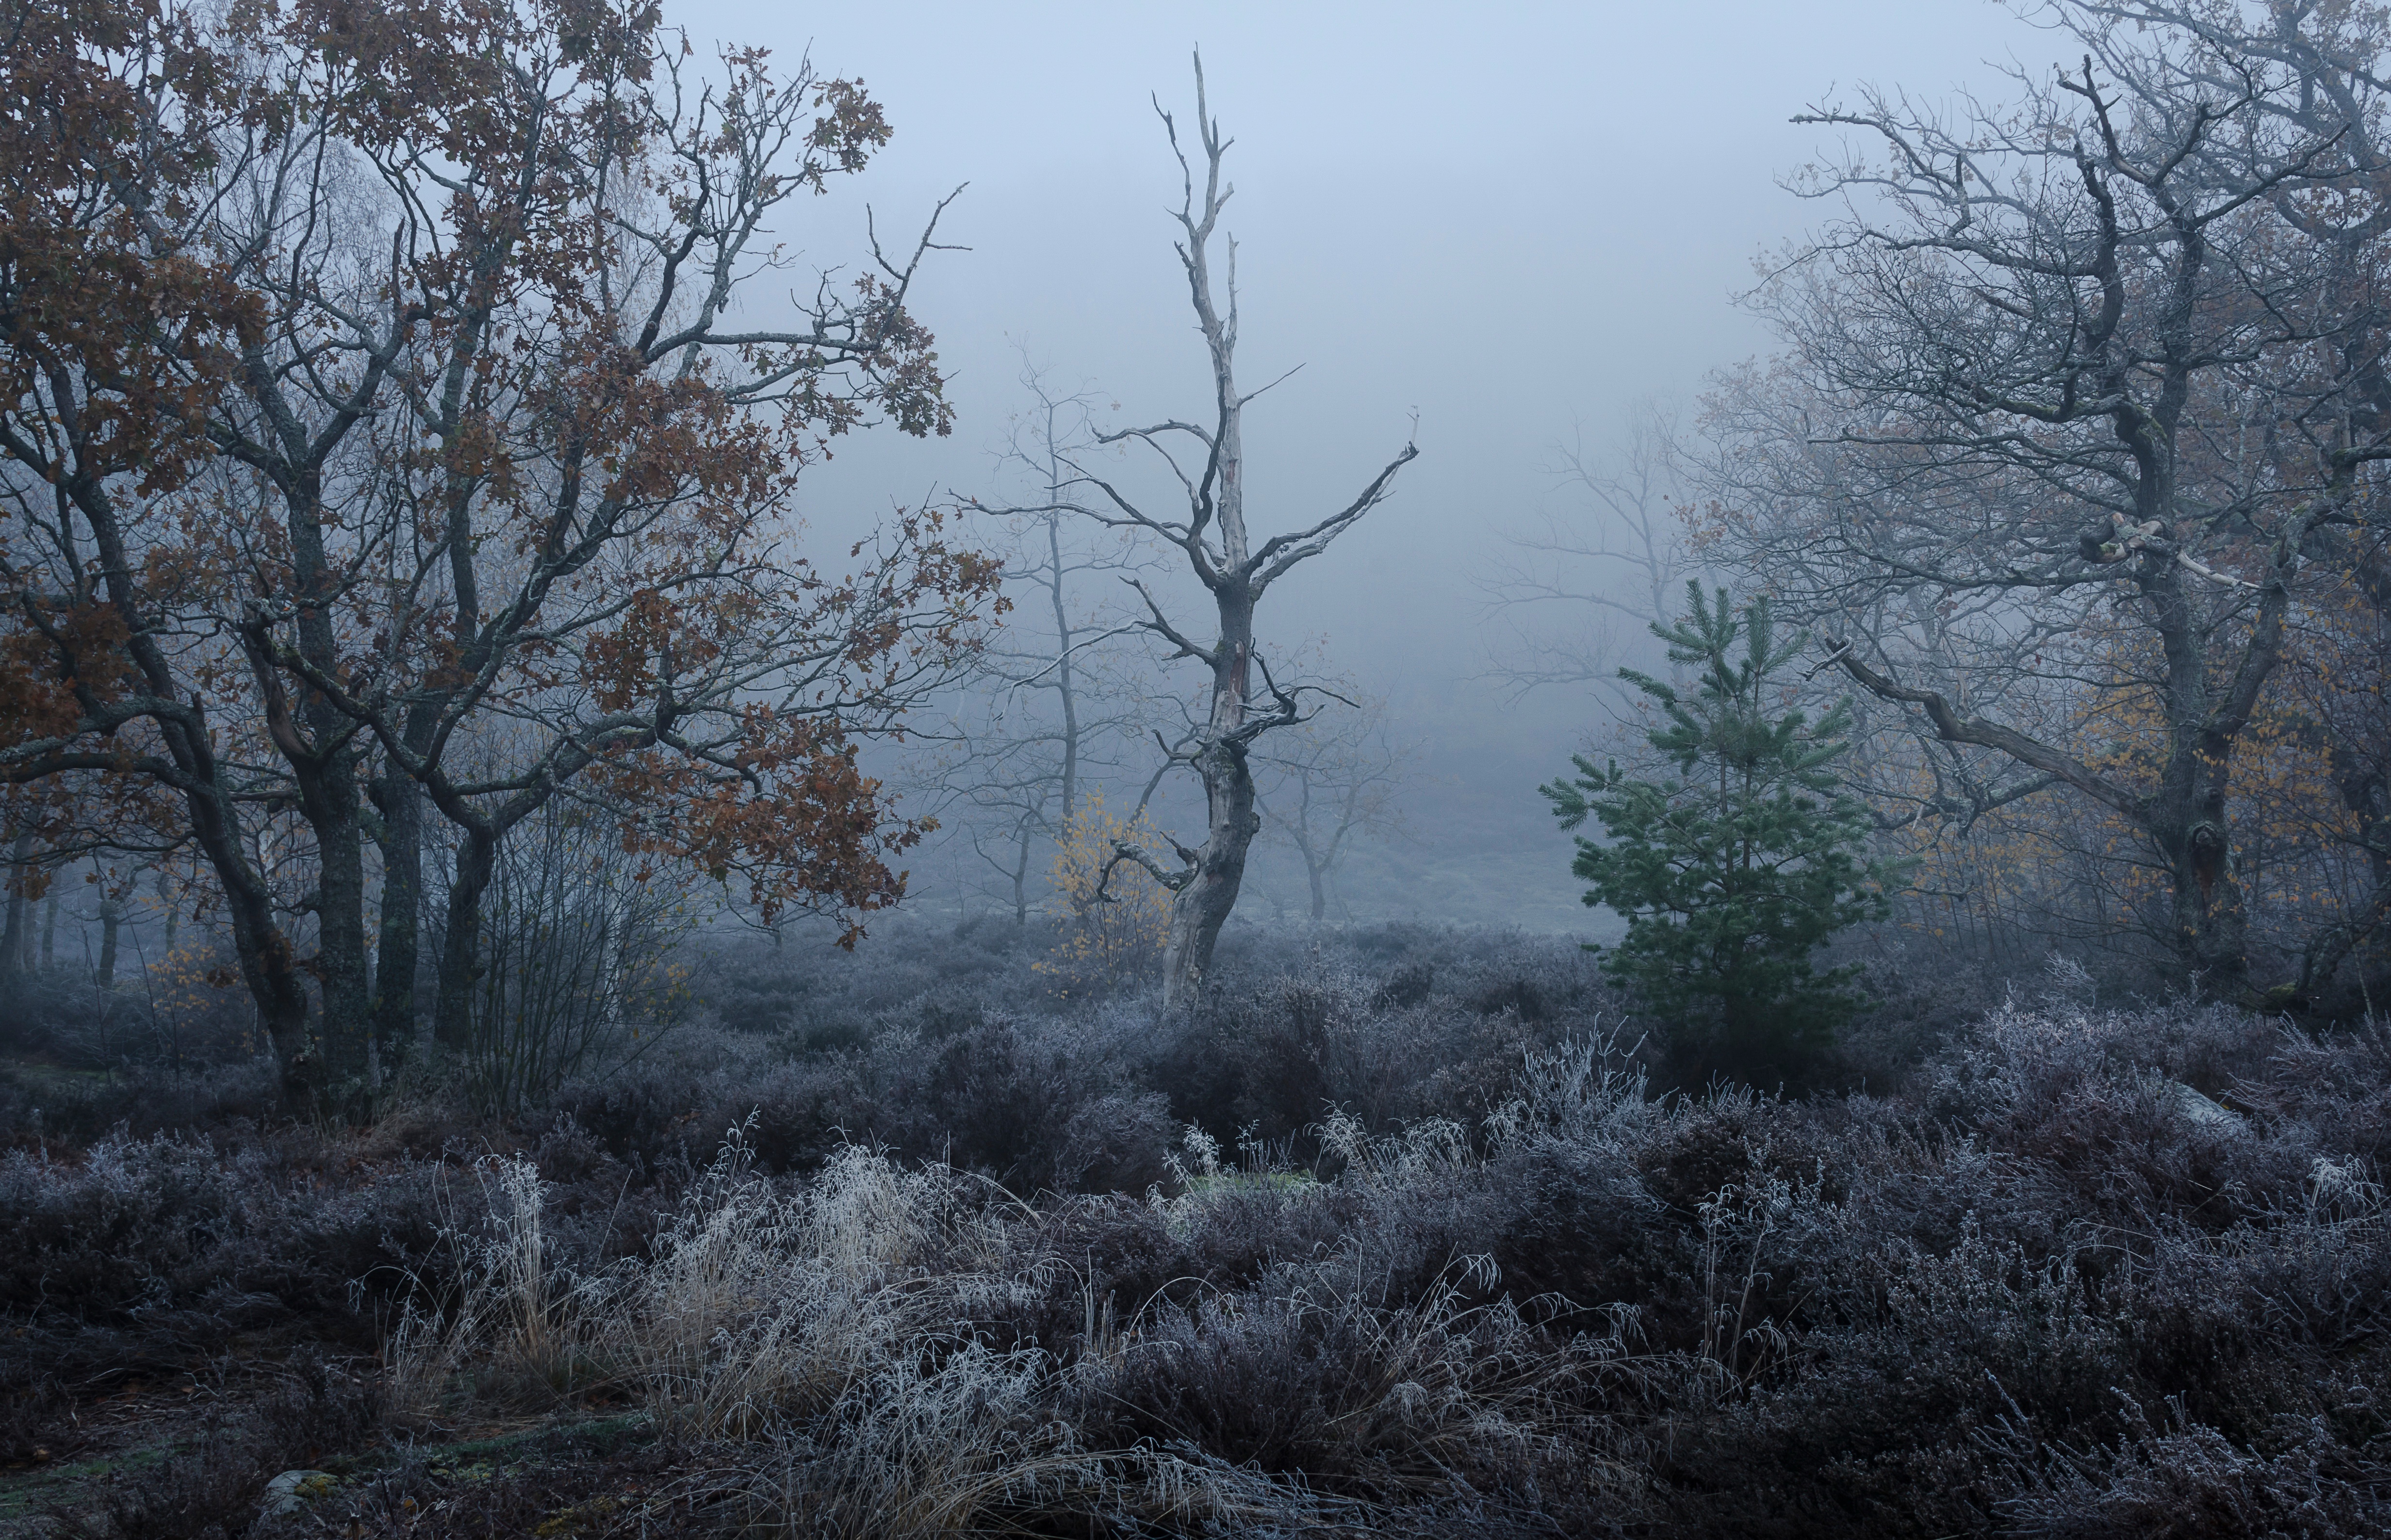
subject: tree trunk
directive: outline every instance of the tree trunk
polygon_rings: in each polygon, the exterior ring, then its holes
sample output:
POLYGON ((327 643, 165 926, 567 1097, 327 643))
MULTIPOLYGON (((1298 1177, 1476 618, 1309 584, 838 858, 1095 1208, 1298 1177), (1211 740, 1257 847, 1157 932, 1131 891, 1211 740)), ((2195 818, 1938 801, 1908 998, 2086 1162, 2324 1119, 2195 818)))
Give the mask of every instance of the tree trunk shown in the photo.
POLYGON ((455 871, 447 897, 447 912, 438 969, 433 1026, 433 1040, 444 1052, 462 1056, 472 1042, 473 990, 481 973, 481 899, 494 874, 498 836, 482 829, 469 829, 457 855, 455 871))
MULTIPOLYGON (((300 707, 310 730, 307 743, 283 744, 316 844, 318 865, 317 974, 322 993, 319 1024, 325 1090, 342 1116, 360 1118, 370 1115, 373 1020, 365 913, 364 833, 356 775, 360 757, 353 735, 356 725, 326 695, 303 683, 300 707)), ((330 607, 338 585, 325 550, 324 531, 332 521, 323 509, 320 446, 313 448, 286 492, 294 579, 300 597, 292 619, 299 653, 320 677, 339 677, 342 658, 330 607)))
POLYGON ((2361 998, 2368 992, 2368 969, 2382 954, 2381 932, 2391 916, 2391 806, 2386 806, 2385 779, 2370 756, 2354 752, 2335 735, 2327 739, 2328 758, 2346 811, 2350 815, 2359 844, 2368 855, 2370 884, 2369 895, 2354 912, 2313 939, 2304 955, 2299 977, 2284 993, 2283 1004, 2311 999, 2328 990, 2342 964, 2356 951, 2361 998), (2374 944, 2362 953, 2359 950, 2372 939, 2374 944))
MULTIPOLYGON (((353 753, 340 749, 315 760, 293 763, 303 811, 316 838, 318 866, 317 893, 317 954, 314 969, 322 995, 314 1051, 318 1057, 318 1112, 353 1119, 368 1116, 374 1087, 369 1083, 370 992, 365 943, 363 834, 356 799, 353 753)), ((327 736, 341 730, 337 721, 318 731, 327 736)))
POLYGON ((1026 928, 1027 912, 1027 874, 1029 867, 1035 827, 1026 817, 1017 829, 1018 850, 1016 863, 1011 875, 1017 928, 1026 928))
POLYGON ((12 977, 27 971, 29 931, 28 919, 29 902, 24 890, 30 874, 30 854, 33 838, 30 834, 19 834, 10 850, 9 886, 5 929, 0 929, 0 970, 12 977))
MULTIPOLYGON (((1080 736, 1073 655, 1074 635, 1064 595, 1065 563, 1059 542, 1060 515, 1050 513, 1045 519, 1049 538, 1049 562, 1053 579, 1050 590, 1057 641, 1055 684, 1064 718, 1063 755, 1060 776, 1062 815, 1066 826, 1078 809, 1078 778, 1080 736)), ((1062 495, 1058 471, 1051 473, 1050 502, 1060 502, 1062 495)))
POLYGON ((394 1072, 409 1055, 417 1034, 415 994, 420 953, 422 794, 411 776, 398 766, 387 764, 374 789, 382 822, 381 842, 382 878, 371 1021, 373 1043, 384 1072, 394 1072))
MULTIPOLYGON (((273 1045, 281 1074, 280 1094, 284 1112, 295 1116, 317 1116, 327 1078, 320 1047, 309 1031, 311 1000, 290 939, 276 924, 270 894, 245 861, 235 856, 211 858, 220 874, 237 874, 249 879, 237 886, 227 883, 226 909, 241 969, 258 1010, 259 1022, 273 1045)), ((223 822, 200 814, 202 845, 228 842, 231 833, 223 822)), ((200 812, 201 798, 193 797, 194 812, 200 812)))
POLYGON ((1195 765, 1206 786, 1208 814, 1207 840, 1197 853, 1189 878, 1174 896, 1166 941, 1164 966, 1166 1006, 1192 1000, 1210 964, 1219 935, 1237 900, 1250 844, 1260 824, 1254 805, 1254 788, 1242 744, 1215 740, 1199 752, 1195 765))
POLYGON ((2172 883, 2171 920, 2175 947, 2196 977, 2196 987, 2205 999, 2238 1000, 2248 984, 2246 911, 2223 809, 2223 787, 2202 799, 2192 817, 2171 820, 2154 831, 2155 842, 2168 861, 2172 883))
POLYGON ((102 933, 100 949, 94 982, 103 992, 113 989, 119 949, 119 937, 123 908, 121 900, 111 896, 104 896, 97 906, 102 933))
POLYGON ((322 876, 323 909, 318 917, 322 1001, 321 1024, 328 1070, 337 1094, 345 1102, 355 1102, 373 1089, 368 1080, 372 1020, 364 908, 363 837, 353 809, 334 827, 334 847, 326 856, 322 876))
MULTIPOLYGON (((1242 568, 1247 556, 1240 486, 1241 453, 1236 412, 1224 411, 1221 432, 1221 521, 1231 568, 1214 585, 1221 633, 1208 656, 1214 672, 1209 715, 1191 762, 1205 787, 1208 809, 1207 834, 1174 897, 1168 928, 1164 964, 1164 1003, 1170 1005, 1191 1000, 1211 961, 1218 937, 1237 899, 1250 846, 1260 825, 1245 733, 1250 684, 1253 602, 1242 568)), ((1224 352, 1215 351, 1222 401, 1236 400, 1224 352)))

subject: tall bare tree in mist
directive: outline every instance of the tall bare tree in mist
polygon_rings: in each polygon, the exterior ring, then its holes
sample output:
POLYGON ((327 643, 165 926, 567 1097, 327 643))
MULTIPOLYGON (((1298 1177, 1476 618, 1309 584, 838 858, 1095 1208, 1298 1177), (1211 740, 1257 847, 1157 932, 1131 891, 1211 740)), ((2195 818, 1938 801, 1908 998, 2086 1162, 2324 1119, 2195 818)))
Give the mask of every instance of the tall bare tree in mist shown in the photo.
MULTIPOLYGON (((1731 378, 1711 402, 1710 537, 1761 576, 1790 609, 1834 632, 1830 662, 1937 742, 1932 811, 1962 819, 2062 787, 2130 831, 2164 880, 2155 932, 2211 994, 2239 996, 2251 974, 2250 850, 2237 833, 2236 778, 2253 772, 2268 723, 2268 686, 2305 628, 2379 560, 2379 463, 2391 455, 2382 277, 2391 220, 2383 191, 2382 17, 2350 8, 2066 4, 2053 11, 2082 57, 2048 78, 2018 74, 2016 103, 1940 112, 1882 92, 1804 120, 1857 130, 1878 153, 1854 149, 1802 187, 1842 211, 1760 291, 1756 302, 1791 347, 1779 366, 1731 378)), ((2391 891, 2362 896, 2371 929, 2391 891)), ((2303 983, 2339 961, 2312 956, 2303 983)))
POLYGON ((1418 453, 1408 442, 1347 504, 1310 525, 1253 543, 1247 524, 1242 413, 1256 393, 1240 393, 1234 368, 1238 330, 1234 239, 1225 239, 1225 272, 1215 278, 1211 251, 1221 214, 1234 190, 1221 177, 1228 140, 1208 112, 1199 56, 1196 63, 1197 136, 1205 167, 1199 183, 1170 113, 1155 105, 1183 175, 1178 252, 1211 370, 1214 401, 1207 422, 1170 420, 1103 436, 1105 443, 1133 440, 1151 447, 1170 469, 1185 498, 1183 516, 1157 514, 1109 481, 1082 472, 1095 517, 1110 525, 1144 531, 1179 554, 1211 599, 1216 629, 1209 642, 1189 634, 1142 581, 1131 579, 1148 612, 1141 624, 1168 646, 1170 659, 1195 659, 1210 674, 1206 704, 1190 734, 1169 757, 1195 770, 1206 790, 1208 828, 1200 847, 1175 846, 1180 865, 1167 866, 1144 849, 1123 842, 1116 857, 1144 867, 1174 895, 1164 964, 1166 1003, 1187 999, 1209 964, 1217 938, 1236 902, 1251 842, 1260 826, 1248 756, 1262 734, 1305 719, 1299 695, 1314 687, 1274 680, 1255 641, 1255 611, 1270 587, 1299 564, 1319 555, 1389 494, 1397 472, 1418 453))

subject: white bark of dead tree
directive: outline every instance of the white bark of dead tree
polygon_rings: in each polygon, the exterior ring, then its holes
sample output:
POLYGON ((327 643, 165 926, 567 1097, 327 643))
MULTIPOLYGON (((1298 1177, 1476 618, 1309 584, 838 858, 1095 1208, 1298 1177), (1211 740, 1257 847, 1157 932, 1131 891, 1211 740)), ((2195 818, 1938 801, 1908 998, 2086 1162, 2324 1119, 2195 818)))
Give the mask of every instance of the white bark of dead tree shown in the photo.
POLYGON ((1251 544, 1246 518, 1241 411, 1260 391, 1240 395, 1233 369, 1238 326, 1234 240, 1226 239, 1226 270, 1216 286, 1210 249, 1221 210, 1234 190, 1221 180, 1221 163, 1229 143, 1208 111, 1199 55, 1196 59, 1197 129, 1207 170, 1200 189, 1170 114, 1156 104, 1183 172, 1180 256, 1211 367, 1215 399, 1210 425, 1174 420, 1104 436, 1105 443, 1140 439, 1165 458, 1184 491, 1187 508, 1183 519, 1152 515, 1107 480, 1086 476, 1104 505, 1090 511, 1105 523, 1143 527, 1179 550, 1215 603, 1218 628, 1211 643, 1200 643, 1174 623, 1144 583, 1131 579, 1148 609, 1144 627, 1171 645, 1171 657, 1197 659, 1211 672, 1208 709, 1188 739, 1165 753, 1194 770, 1206 788, 1207 835, 1199 847, 1174 846, 1177 868, 1126 841, 1118 846, 1105 875, 1125 860, 1144 867, 1174 894, 1164 960, 1165 1004, 1192 999, 1238 896, 1249 847, 1260 824, 1247 756, 1261 734, 1304 719, 1299 696, 1312 686, 1278 686, 1255 648, 1254 615, 1268 588, 1298 564, 1318 554, 1389 495, 1395 474, 1418 453, 1408 442, 1346 506, 1307 527, 1251 544), (1191 474, 1170 452, 1183 440, 1204 450, 1201 470, 1191 474), (1257 684, 1269 699, 1258 707, 1257 684))

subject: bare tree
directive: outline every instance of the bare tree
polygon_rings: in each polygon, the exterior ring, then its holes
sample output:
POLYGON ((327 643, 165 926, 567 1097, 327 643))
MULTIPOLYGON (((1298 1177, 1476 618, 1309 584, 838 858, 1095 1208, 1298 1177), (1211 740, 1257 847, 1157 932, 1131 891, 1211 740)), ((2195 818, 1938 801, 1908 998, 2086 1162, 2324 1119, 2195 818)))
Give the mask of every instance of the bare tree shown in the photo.
POLYGON ((1650 627, 1673 624, 1687 578, 1702 571, 1679 512, 1672 447, 1678 429, 1673 413, 1646 402, 1630 416, 1622 446, 1609 455, 1588 448, 1582 435, 1560 452, 1555 478, 1577 496, 1580 507, 1567 515, 1549 515, 1539 528, 1505 535, 1509 550, 1478 584, 1505 633, 1492 672, 1517 698, 1537 689, 1587 685, 1611 697, 1616 709, 1641 698, 1620 679, 1617 667, 1651 653, 1650 627))
POLYGON ((1320 554, 1388 495, 1397 472, 1418 453, 1409 443, 1348 504, 1310 525, 1252 543, 1247 526, 1241 413, 1257 394, 1241 394, 1233 371, 1238 328, 1234 239, 1227 239, 1226 273, 1216 284, 1210 252, 1221 212, 1234 190, 1221 179, 1228 141, 1208 113, 1199 55, 1196 61, 1197 131, 1207 169, 1200 189, 1171 115, 1155 103, 1183 175, 1179 254, 1210 365, 1215 396, 1208 424, 1175 420, 1105 435, 1103 442, 1139 441, 1167 462, 1185 498, 1185 514, 1176 518, 1151 513, 1108 480, 1080 472, 1101 499, 1090 511, 1107 524, 1146 531, 1180 552, 1212 600, 1217 628, 1210 642, 1200 641, 1173 620, 1144 583, 1131 579, 1148 612, 1142 624, 1170 649, 1170 657, 1197 660, 1210 674, 1206 705, 1187 742, 1166 747, 1170 760, 1190 767, 1202 781, 1207 799, 1207 834, 1200 847, 1175 846, 1176 868, 1124 841, 1116 857, 1143 865, 1174 894, 1165 961, 1165 1003, 1186 999, 1208 968, 1218 935, 1235 904, 1250 844, 1260 825, 1248 755, 1263 733, 1304 720, 1299 695, 1311 687, 1273 681, 1254 641, 1255 610, 1270 587, 1299 563, 1320 554), (1201 452, 1201 463, 1191 472, 1172 451, 1182 442, 1201 452))
POLYGON ((1034 501, 1001 506, 972 499, 976 511, 1007 520, 1009 542, 1001 552, 1015 620, 985 644, 944 739, 933 793, 941 820, 959 814, 975 858, 998 874, 1018 924, 1028 922, 1037 852, 1061 839, 1096 778, 1125 766, 1155 709, 1111 654, 1140 629, 1132 619, 1091 601, 1090 587, 1098 576, 1127 576, 1153 563, 1131 529, 1101 530, 1095 541, 1082 537, 1083 511, 1066 491, 1079 479, 1074 458, 1095 445, 1094 394, 1087 389, 1059 394, 1040 369, 1026 366, 1020 381, 1031 402, 1018 420, 1001 465, 1035 487, 1034 501))
POLYGON ((1267 826, 1274 826, 1293 848, 1306 869, 1311 921, 1316 925, 1326 920, 1330 877, 1350 850, 1352 837, 1361 834, 1390 835, 1402 827, 1397 797, 1406 756, 1389 736, 1384 700, 1354 692, 1357 710, 1328 718, 1316 716, 1287 733, 1273 735, 1254 757, 1268 785, 1256 796, 1267 826))
POLYGON ((2315 556, 2367 519, 2376 463, 2391 454, 2381 316, 2367 277, 2391 217, 2367 189, 2386 164, 2375 152, 2377 22, 2336 11, 2279 18, 2311 45, 2296 62, 2225 29, 2187 25, 2191 6, 2054 6, 2085 56, 2049 80, 2018 75, 2022 103, 1945 114, 1883 93, 1803 120, 1860 129, 1882 147, 1877 161, 1853 152, 1804 189, 1844 209, 1758 296, 1793 351, 1780 369, 1731 381, 1712 405, 1722 441, 1710 461, 1721 535, 1781 592, 1833 628, 1828 661, 1888 705, 1918 711, 1977 808, 2065 786, 2128 827, 2167 874, 2163 937, 2210 992, 2237 995, 2249 974, 2247 902, 2227 802, 2261 694, 2284 656, 2287 622, 2315 556))

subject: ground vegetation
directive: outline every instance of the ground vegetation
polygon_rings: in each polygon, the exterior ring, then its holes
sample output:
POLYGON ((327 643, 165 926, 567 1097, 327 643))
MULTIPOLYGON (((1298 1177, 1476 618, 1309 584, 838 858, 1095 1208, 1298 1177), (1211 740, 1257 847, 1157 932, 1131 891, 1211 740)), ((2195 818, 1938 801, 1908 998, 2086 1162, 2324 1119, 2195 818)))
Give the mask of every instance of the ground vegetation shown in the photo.
POLYGON ((976 927, 875 936, 870 961, 745 941, 708 961, 711 1022, 648 1056, 503 1118, 426 1099, 362 1130, 280 1121, 270 1060, 175 1071, 151 1058, 80 1078, 16 1058, 6 1083, 0 1520, 19 1534, 96 1535, 815 1534, 2366 1534, 2386 1521, 2380 1315, 2391 1250, 2379 1163, 2391 1153, 2391 1052, 2374 1027, 2321 1034, 2193 1002, 2100 1001, 2091 978, 2063 964, 1964 1003, 1957 1023, 1903 1003, 1952 990, 1877 961, 1880 1018, 1847 1034, 1841 1088, 1797 1096, 1692 1081, 1569 943, 1416 926, 1351 930, 1305 942, 1232 929, 1203 1000, 1164 1012, 1144 990, 1057 1006, 1016 924, 995 914, 976 927))

